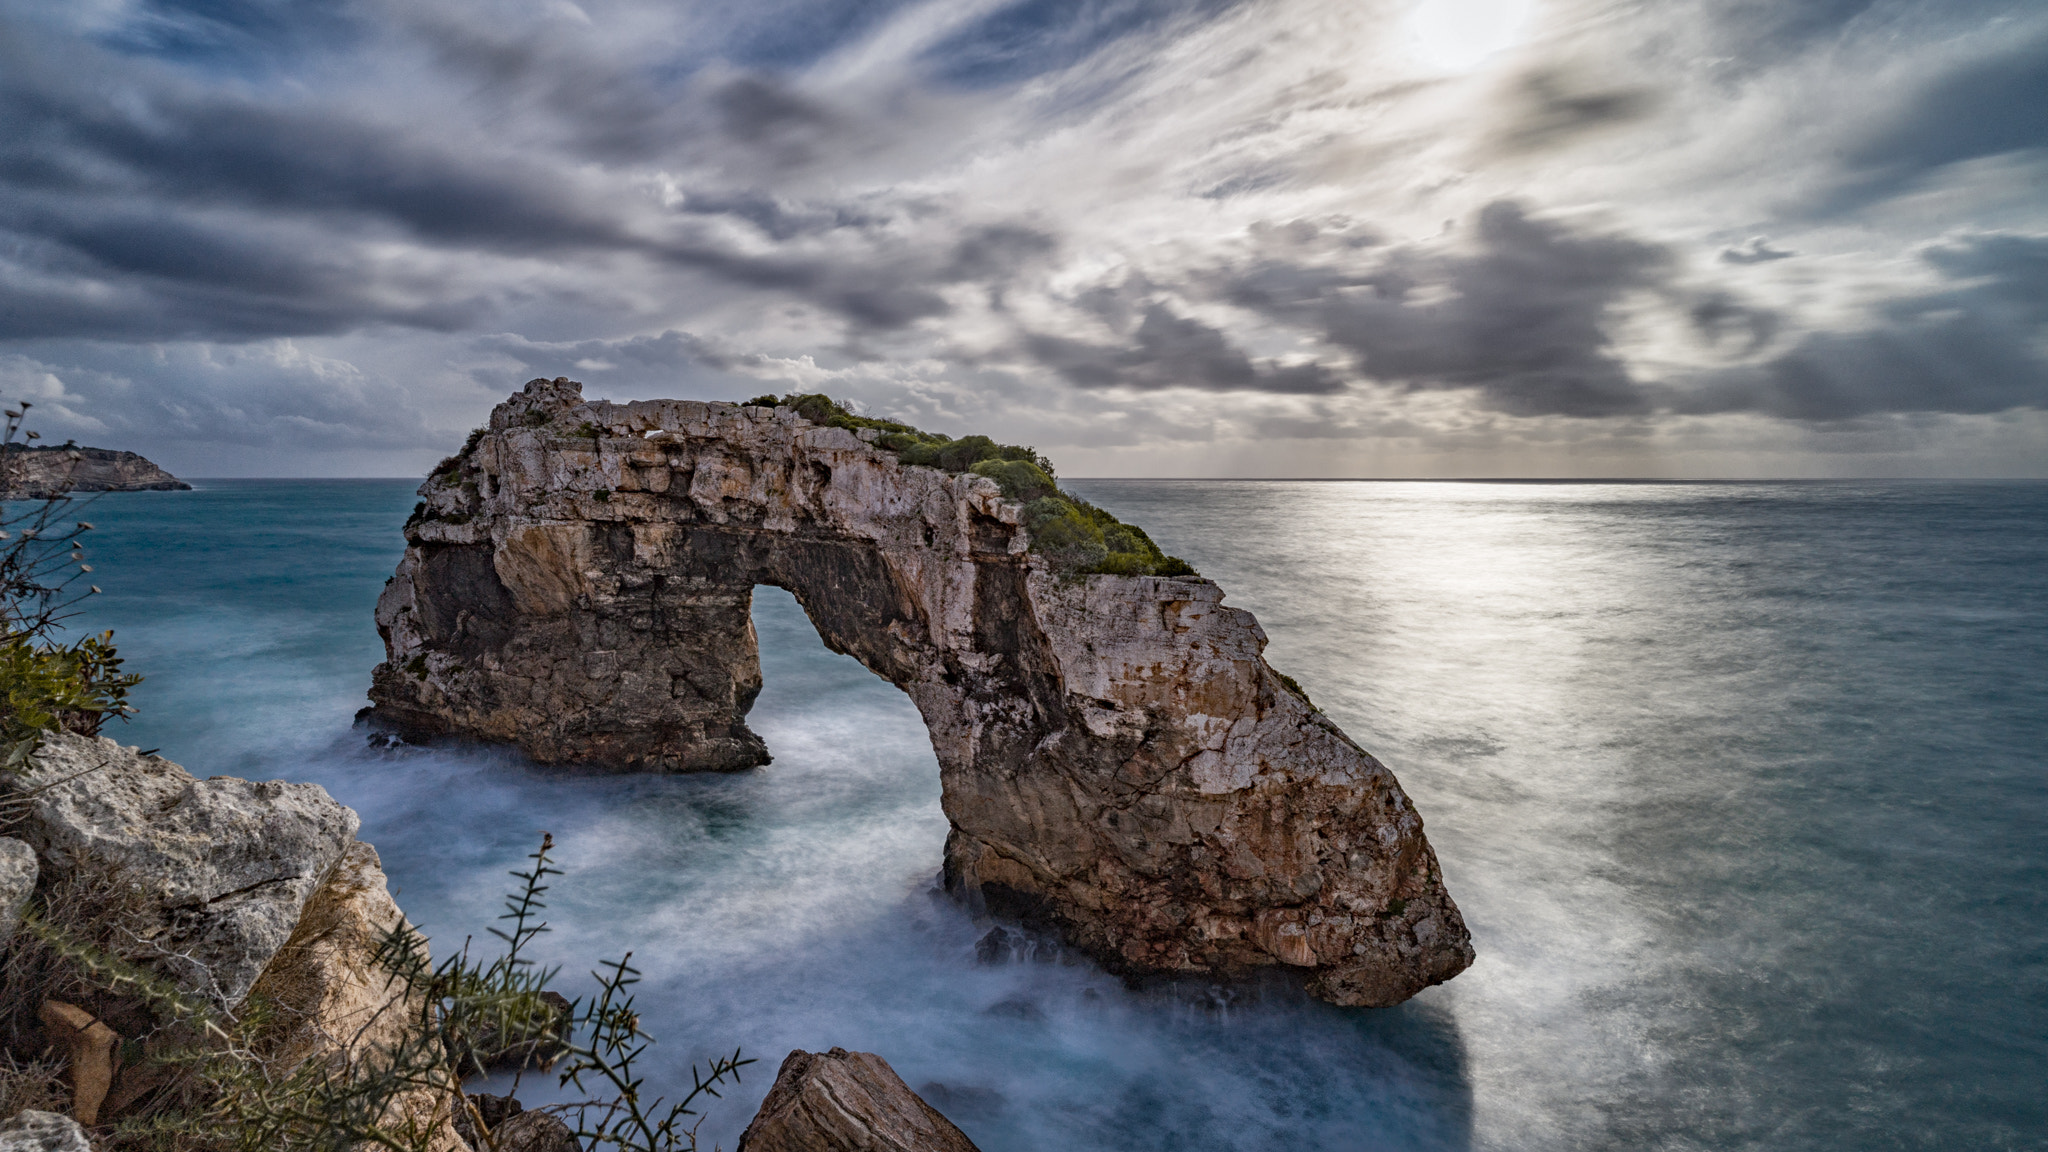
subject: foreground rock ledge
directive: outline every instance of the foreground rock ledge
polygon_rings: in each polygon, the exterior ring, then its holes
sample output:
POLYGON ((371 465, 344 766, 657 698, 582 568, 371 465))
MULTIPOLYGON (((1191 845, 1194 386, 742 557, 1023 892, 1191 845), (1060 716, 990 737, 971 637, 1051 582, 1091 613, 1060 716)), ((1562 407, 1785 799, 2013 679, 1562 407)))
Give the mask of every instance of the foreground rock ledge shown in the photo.
POLYGON ((584 402, 577 383, 537 380, 494 410, 488 429, 424 484, 405 555, 376 608, 387 651, 370 690, 377 720, 412 734, 457 734, 518 744, 534 760, 637 770, 737 769, 769 760, 744 718, 762 684, 749 606, 757 583, 790 589, 832 650, 850 654, 909 694, 927 722, 942 773, 947 885, 997 913, 1048 926, 1119 973, 1237 975, 1276 964, 1305 970, 1314 993, 1342 1005, 1390 1006, 1467 968, 1474 953, 1415 810, 1391 773, 1291 690, 1263 660, 1264 632, 1206 579, 1096 575, 1064 580, 1029 550, 1019 507, 986 478, 904 465, 850 431, 812 425, 789 410, 695 401, 584 402))
POLYGON ((736 1152, 978 1152, 977 1148, 959 1129, 904 1084, 885 1060, 875 1054, 834 1048, 824 1054, 795 1050, 788 1055, 759 1111, 739 1140, 736 1152))

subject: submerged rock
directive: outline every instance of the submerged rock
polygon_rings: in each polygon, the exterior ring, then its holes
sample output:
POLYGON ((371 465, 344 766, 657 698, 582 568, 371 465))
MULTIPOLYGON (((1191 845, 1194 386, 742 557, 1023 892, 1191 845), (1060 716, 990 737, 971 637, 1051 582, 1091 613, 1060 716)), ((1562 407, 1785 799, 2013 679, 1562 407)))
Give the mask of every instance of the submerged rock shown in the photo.
POLYGON ((947 1119, 906 1086, 887 1063, 877 1055, 834 1048, 824 1054, 793 1050, 782 1064, 776 1080, 758 1112, 739 1140, 738 1152, 977 1152, 976 1146, 947 1119))
POLYGON ((135 942, 139 953, 185 988, 229 1007, 239 1004, 298 924, 308 901, 354 842, 358 817, 316 785, 216 777, 201 782, 175 764, 103 738, 50 733, 26 769, 6 785, 24 797, 26 812, 12 831, 36 850, 46 883, 71 883, 103 898, 105 916, 135 942))
POLYGON ((1250 614, 1224 605, 1222 589, 1200 577, 1068 575, 1031 550, 1023 506, 985 477, 905 464, 850 430, 813 425, 790 409, 685 401, 585 402, 574 382, 535 380, 493 412, 489 426, 422 486, 404 557, 376 608, 388 658, 373 674, 374 721, 410 735, 456 734, 516 744, 537 761, 636 770, 738 769, 768 762, 767 749, 744 721, 762 682, 749 605, 756 583, 790 589, 832 650, 849 654, 908 693, 927 722, 942 774, 947 888, 995 914, 1049 929, 1119 973, 1238 976, 1269 965, 1300 969, 1317 994, 1344 1005, 1392 1005, 1465 969, 1474 953, 1414 808, 1389 770, 1351 741, 1262 659, 1266 636, 1250 614))

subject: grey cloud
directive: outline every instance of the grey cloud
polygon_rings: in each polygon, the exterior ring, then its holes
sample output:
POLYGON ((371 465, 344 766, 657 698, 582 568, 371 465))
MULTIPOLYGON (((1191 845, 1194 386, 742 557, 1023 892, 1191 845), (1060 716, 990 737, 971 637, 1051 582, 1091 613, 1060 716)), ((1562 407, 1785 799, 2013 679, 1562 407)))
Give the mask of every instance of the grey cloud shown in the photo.
MULTIPOLYGON (((200 89, 143 65, 114 83, 115 61, 78 50, 62 76, 18 44, 11 55, 25 67, 0 69, 0 119, 11 126, 0 146, 0 230, 17 240, 12 259, 0 252, 0 297, 14 296, 2 334, 52 336, 244 338, 338 332, 376 322, 443 329, 483 324, 507 284, 491 284, 493 263, 544 258, 574 270, 624 255, 646 261, 644 276, 688 274, 804 299, 860 330, 894 330, 949 312, 944 288, 976 280, 999 286, 1057 248, 1056 238, 1042 228, 1013 223, 965 224, 954 210, 915 195, 869 196, 851 203, 801 203, 753 188, 685 190, 679 209, 664 211, 628 183, 598 179, 562 153, 444 137, 440 116, 400 124, 316 101, 261 100, 226 89, 200 89), (743 222, 775 245, 737 244, 712 218, 743 222), (392 262, 392 242, 422 245, 434 260, 392 262)), ((734 128, 756 151, 771 150, 792 130, 831 125, 828 114, 767 82, 740 78, 717 90, 734 128)))
POLYGON ((1718 348, 1725 347, 1732 341, 1739 341, 1738 354, 1756 353, 1766 347, 1778 333, 1783 319, 1776 311, 1750 304, 1726 290, 1707 290, 1691 294, 1686 311, 1694 329, 1708 343, 1718 348))
POLYGON ((1745 265, 1769 262, 1795 257, 1796 252, 1773 247, 1766 236, 1754 236, 1743 246, 1724 249, 1718 258, 1725 263, 1745 265))
POLYGON ((1642 119, 1655 107, 1656 99, 1652 90, 1636 84, 1616 84, 1578 70, 1554 67, 1531 71, 1520 78, 1507 101, 1511 114, 1494 134, 1495 147, 1511 152, 1536 151, 1560 147, 1590 133, 1642 119))
MULTIPOLYGON (((654 336, 560 342, 537 341, 509 333, 476 338, 473 347, 515 359, 526 373, 588 377, 594 382, 617 384, 655 384, 673 381, 696 370, 720 371, 733 367, 741 359, 718 349, 694 333, 671 329, 654 336)), ((504 374, 496 365, 472 371, 482 387, 497 387, 503 383, 504 374)))
POLYGON ((1476 250, 1464 254, 1412 247, 1395 250, 1377 267, 1355 272, 1275 260, 1226 276, 1220 290, 1233 302, 1277 319, 1312 326, 1329 342, 1356 352, 1365 376, 1414 390, 1470 389, 1489 408, 1518 415, 1608 416, 1646 412, 1651 402, 1612 347, 1607 325, 1610 311, 1629 293, 1665 287, 1673 260, 1664 248, 1624 236, 1575 233, 1562 224, 1533 218, 1517 203, 1502 201, 1486 206, 1476 217, 1476 250))
POLYGON ((1314 394, 1341 391, 1347 385, 1338 374, 1319 364, 1286 365, 1270 360, 1254 360, 1218 329, 1191 318, 1180 316, 1163 304, 1154 303, 1145 308, 1128 345, 1107 345, 1036 333, 1025 338, 1025 349, 1034 359, 1058 372, 1065 379, 1084 388, 1128 387, 1147 390, 1184 388, 1213 391, 1257 391, 1279 393, 1314 394))
POLYGON ((41 432, 47 437, 77 436, 81 440, 190 459, 240 449, 430 449, 448 438, 405 385, 360 371, 347 361, 312 356, 285 343, 260 343, 230 349, 150 348, 98 343, 29 347, 29 353, 0 357, 0 390, 37 401, 41 432), (48 377, 62 382, 61 398, 40 390, 48 377), (54 415, 60 408, 76 414, 76 420, 54 415))
POLYGON ((1924 249, 1922 258, 1957 283, 1940 291, 1899 297, 1879 306, 1873 325, 1858 330, 1806 333, 1790 349, 1758 366, 1718 372, 1670 401, 1675 410, 1688 413, 1757 412, 1801 421, 1835 421, 1881 413, 1991 413, 2023 407, 2048 407, 2048 244, 2048 237, 1986 234, 1924 249))

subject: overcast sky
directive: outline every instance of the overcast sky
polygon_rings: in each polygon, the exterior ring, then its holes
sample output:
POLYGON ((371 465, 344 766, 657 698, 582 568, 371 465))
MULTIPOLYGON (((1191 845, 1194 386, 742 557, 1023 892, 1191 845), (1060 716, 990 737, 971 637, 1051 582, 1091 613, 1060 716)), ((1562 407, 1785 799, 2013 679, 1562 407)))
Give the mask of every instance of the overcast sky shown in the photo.
POLYGON ((140 450, 184 475, 418 475, 525 379, 564 374, 613 399, 821 390, 930 429, 1036 444, 1072 476, 2044 475, 2048 464, 2048 4, 1822 0, 1211 0, 748 0, 0 0, 0 393, 30 400, 46 437, 140 450))

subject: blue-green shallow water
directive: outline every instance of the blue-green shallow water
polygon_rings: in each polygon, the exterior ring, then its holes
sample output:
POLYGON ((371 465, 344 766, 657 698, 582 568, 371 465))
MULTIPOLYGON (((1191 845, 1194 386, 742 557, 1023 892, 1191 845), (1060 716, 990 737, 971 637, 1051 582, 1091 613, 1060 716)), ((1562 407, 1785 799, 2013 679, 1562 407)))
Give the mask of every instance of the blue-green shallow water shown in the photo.
POLYGON ((380 652, 369 609, 398 555, 411 482, 208 482, 192 493, 113 495, 96 503, 94 626, 112 626, 144 684, 123 740, 162 749, 196 772, 317 780, 360 811, 409 912, 445 946, 490 924, 509 867, 545 827, 566 845, 548 952, 577 971, 630 947, 648 976, 641 1001, 669 1073, 720 1046, 741 1045, 764 1061, 709 1117, 703 1135, 729 1147, 789 1047, 878 1050, 988 1149, 1519 1149, 2044 1148, 2048 1134, 2048 484, 1460 484, 1081 481, 1073 485, 1192 561, 1265 624, 1271 660, 1398 774, 1418 804, 1480 951, 1473 970, 1394 1011, 1339 1011, 1276 988, 1217 997, 1129 992, 1083 963, 976 965, 977 924, 929 891, 944 834, 933 759, 913 708, 894 689, 823 647, 786 593, 756 595, 767 687, 752 718, 778 759, 760 772, 717 778, 563 778, 488 749, 370 750, 350 722, 380 652))

